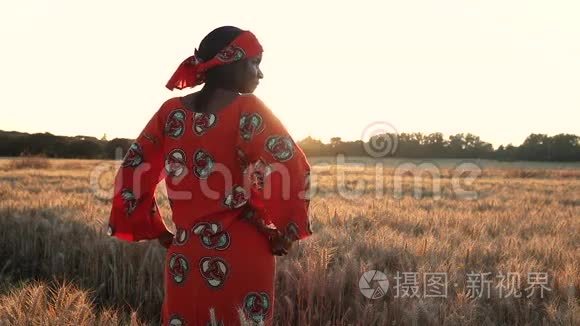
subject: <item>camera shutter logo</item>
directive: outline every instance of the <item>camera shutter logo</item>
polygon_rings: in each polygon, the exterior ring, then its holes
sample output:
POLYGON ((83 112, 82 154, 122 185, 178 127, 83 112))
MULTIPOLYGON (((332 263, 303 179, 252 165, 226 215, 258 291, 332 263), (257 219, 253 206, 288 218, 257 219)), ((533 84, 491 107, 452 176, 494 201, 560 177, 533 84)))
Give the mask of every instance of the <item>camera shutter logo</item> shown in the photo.
POLYGON ((364 273, 359 280, 359 288, 362 294, 366 297, 370 299, 379 299, 383 297, 386 293, 389 287, 389 282, 386 275, 380 271, 372 270, 364 273))

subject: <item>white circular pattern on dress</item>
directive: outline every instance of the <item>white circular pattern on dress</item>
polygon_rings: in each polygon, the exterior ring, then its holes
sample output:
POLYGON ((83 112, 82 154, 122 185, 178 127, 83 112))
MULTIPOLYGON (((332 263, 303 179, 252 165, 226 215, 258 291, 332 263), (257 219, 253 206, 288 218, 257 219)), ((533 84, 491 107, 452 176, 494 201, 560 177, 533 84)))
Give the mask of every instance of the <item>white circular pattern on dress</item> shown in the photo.
POLYGON ((198 222, 192 229, 192 233, 199 236, 203 246, 209 249, 224 250, 228 248, 230 244, 230 237, 228 233, 221 230, 221 225, 216 223, 202 222, 198 222))
POLYGON ((186 325, 184 320, 178 315, 174 314, 173 316, 172 314, 169 320, 168 323, 169 326, 184 326, 186 325))
POLYGON ((137 206, 137 200, 133 192, 129 189, 124 188, 121 192, 121 197, 122 197, 125 209, 126 215, 129 216, 133 213, 137 206))
POLYGON ((176 231, 176 233, 174 237, 174 244, 180 246, 185 244, 188 239, 188 233, 186 229, 181 228, 177 228, 176 231))
POLYGON ((235 209, 240 207, 246 204, 248 200, 247 193, 245 189, 241 186, 235 184, 230 194, 227 195, 224 199, 224 205, 230 208, 231 209, 235 209))
POLYGON ((209 129, 215 126, 217 119, 216 115, 212 113, 196 112, 193 117, 193 130, 196 135, 202 135, 209 129))
POLYGON ((236 149, 237 155, 237 159, 240 166, 240 168, 242 172, 242 174, 246 174, 248 172, 249 164, 248 159, 246 155, 241 148, 237 147, 236 149))
POLYGON ((132 168, 139 166, 143 161, 143 151, 141 147, 138 143, 133 143, 128 150, 123 160, 122 165, 124 167, 134 167, 132 168))
POLYGON ((173 253, 171 256, 169 263, 169 270, 175 283, 182 284, 185 280, 186 274, 189 269, 189 265, 185 256, 181 254, 173 253))
POLYGON ((185 172, 186 168, 186 155, 184 151, 180 149, 173 149, 168 155, 165 161, 165 169, 168 176, 173 177, 179 177, 185 172))
POLYGON ((185 115, 186 117, 185 111, 181 109, 177 109, 172 111, 169 115, 165 125, 164 132, 170 137, 174 138, 178 138, 182 136, 185 130, 185 115))
POLYGON ((195 152, 194 157, 194 166, 193 171, 196 176, 201 179, 206 179, 210 175, 213 170, 215 163, 214 158, 204 150, 200 149, 195 152))
POLYGON ((262 159, 259 159, 256 163, 251 165, 251 175, 250 173, 251 184, 258 189, 263 189, 264 187, 265 179, 273 172, 273 167, 262 159))
POLYGON ((270 299, 269 295, 265 292, 259 292, 261 293, 253 292, 249 292, 244 299, 243 307, 246 314, 252 320, 257 323, 264 322, 267 314, 268 314, 270 306, 270 299))
POLYGON ((270 136, 266 141, 265 147, 268 152, 270 152, 273 157, 277 160, 282 162, 290 160, 293 156, 294 152, 294 143, 290 137, 282 136, 270 136))
POLYGON ((229 268, 225 260, 219 257, 203 257, 200 261, 200 268, 201 274, 207 282, 208 285, 213 288, 217 288, 222 287, 227 277, 229 272, 229 268))
POLYGON ((250 141, 254 135, 260 133, 264 129, 263 120, 261 116, 257 113, 253 113, 249 114, 246 113, 241 116, 239 125, 240 129, 240 136, 246 141, 250 141))

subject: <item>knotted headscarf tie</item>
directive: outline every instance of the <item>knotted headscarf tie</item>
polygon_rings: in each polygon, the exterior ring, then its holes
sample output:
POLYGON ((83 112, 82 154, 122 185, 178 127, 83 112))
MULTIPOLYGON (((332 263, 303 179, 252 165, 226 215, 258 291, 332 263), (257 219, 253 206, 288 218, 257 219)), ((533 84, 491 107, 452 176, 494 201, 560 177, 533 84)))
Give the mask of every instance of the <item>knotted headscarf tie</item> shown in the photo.
POLYGON ((172 91, 174 88, 181 89, 189 87, 194 87, 205 82, 206 76, 206 72, 210 69, 217 66, 228 64, 247 58, 258 56, 264 51, 254 34, 249 31, 244 31, 227 46, 218 52, 214 57, 207 61, 202 61, 199 57, 197 48, 194 54, 183 61, 165 86, 172 91))

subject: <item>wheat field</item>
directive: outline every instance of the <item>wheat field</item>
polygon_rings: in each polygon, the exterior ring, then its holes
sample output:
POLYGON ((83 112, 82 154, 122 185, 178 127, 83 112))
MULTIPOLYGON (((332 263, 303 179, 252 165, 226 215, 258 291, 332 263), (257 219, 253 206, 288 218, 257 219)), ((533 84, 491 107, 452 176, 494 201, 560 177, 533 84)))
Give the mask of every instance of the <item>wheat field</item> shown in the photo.
MULTIPOLYGON (((277 259, 275 325, 580 325, 580 166, 470 163, 481 168, 478 177, 467 181, 456 177, 456 161, 430 161, 437 174, 423 174, 417 178, 397 170, 405 160, 383 164, 336 165, 320 160, 313 163, 313 193, 311 208, 314 235, 293 248, 288 256, 277 259), (446 297, 400 296, 394 290, 396 272, 423 274, 437 272, 446 274, 448 285, 446 297), (501 296, 495 282, 486 294, 474 298, 467 275, 475 273, 515 273, 522 278, 515 290, 525 294, 519 298, 501 296), (384 295, 375 299, 366 298, 359 289, 361 276, 372 269, 388 276, 390 286, 384 295), (528 297, 532 283, 527 277, 532 272, 547 273, 546 290, 540 298, 539 290, 528 297)), ((163 270, 165 250, 155 241, 132 243, 121 242, 106 235, 104 226, 108 218, 112 180, 117 161, 31 159, 0 159, 0 325, 157 325, 163 294, 163 270)), ((172 226, 167 199, 160 185, 158 198, 168 226, 172 226)), ((424 290, 428 285, 420 277, 416 285, 424 290)))

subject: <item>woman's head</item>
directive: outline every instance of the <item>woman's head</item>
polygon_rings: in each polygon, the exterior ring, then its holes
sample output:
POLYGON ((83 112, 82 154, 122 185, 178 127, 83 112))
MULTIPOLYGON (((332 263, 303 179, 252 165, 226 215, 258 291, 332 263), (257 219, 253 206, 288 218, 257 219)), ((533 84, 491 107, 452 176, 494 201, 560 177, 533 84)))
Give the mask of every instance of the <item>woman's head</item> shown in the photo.
MULTIPOLYGON (((262 55, 246 58, 232 63, 215 67, 207 71, 205 81, 207 86, 211 88, 223 88, 243 93, 250 93, 254 91, 259 83, 259 79, 264 78, 259 66, 262 55)), ((196 56, 203 61, 207 61, 213 58, 244 31, 234 26, 224 26, 215 29, 206 36, 200 43, 196 56)))

